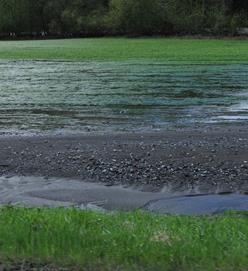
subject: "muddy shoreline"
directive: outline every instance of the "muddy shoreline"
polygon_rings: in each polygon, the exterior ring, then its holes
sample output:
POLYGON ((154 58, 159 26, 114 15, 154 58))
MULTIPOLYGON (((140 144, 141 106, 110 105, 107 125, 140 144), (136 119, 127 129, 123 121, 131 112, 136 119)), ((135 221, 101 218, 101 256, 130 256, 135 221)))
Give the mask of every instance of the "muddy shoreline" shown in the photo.
POLYGON ((0 176, 35 176, 52 177, 75 178, 83 181, 103 183, 109 186, 118 185, 142 187, 144 191, 159 191, 167 189, 174 192, 195 189, 201 193, 222 192, 237 192, 248 193, 248 125, 220 127, 213 126, 197 128, 177 129, 173 131, 141 134, 130 133, 122 134, 90 134, 71 136, 4 136, 0 138, 0 176))

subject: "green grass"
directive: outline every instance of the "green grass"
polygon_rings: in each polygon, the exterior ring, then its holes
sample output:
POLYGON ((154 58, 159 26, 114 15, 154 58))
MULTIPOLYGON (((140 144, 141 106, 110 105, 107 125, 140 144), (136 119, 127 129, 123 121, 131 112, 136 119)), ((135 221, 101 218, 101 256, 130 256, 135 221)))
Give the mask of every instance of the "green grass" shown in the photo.
POLYGON ((97 38, 93 39, 79 39, 57 40, 29 41, 0 41, 0 59, 42 59, 47 60, 51 59, 68 60, 110 60, 128 60, 132 59, 139 60, 182 61, 188 62, 241 63, 248 63, 248 41, 244 40, 189 39, 143 38, 136 39, 120 38, 97 38))
POLYGON ((246 214, 229 214, 221 216, 207 217, 196 217, 162 216, 140 212, 128 213, 103 214, 91 212, 85 212, 74 209, 29 209, 8 207, 0 209, 0 257, 11 262, 22 260, 34 262, 41 262, 52 263, 58 266, 77 266, 79 270, 183 270, 247 270, 248 262, 248 219, 246 214))

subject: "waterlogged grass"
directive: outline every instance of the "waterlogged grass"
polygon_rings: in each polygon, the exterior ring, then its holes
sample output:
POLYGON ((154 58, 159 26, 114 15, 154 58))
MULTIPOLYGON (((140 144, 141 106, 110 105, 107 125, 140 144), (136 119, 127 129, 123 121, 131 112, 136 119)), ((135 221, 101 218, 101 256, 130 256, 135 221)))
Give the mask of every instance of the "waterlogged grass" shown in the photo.
POLYGON ((89 39, 48 40, 38 41, 0 41, 0 59, 44 59, 49 60, 53 59, 66 60, 128 60, 132 59, 139 60, 143 59, 148 60, 171 61, 199 62, 230 63, 248 63, 248 41, 244 40, 237 40, 191 39, 141 38, 137 39, 119 38, 93 38, 89 39))
POLYGON ((207 217, 190 217, 162 216, 140 212, 132 213, 125 213, 105 214, 90 212, 84 212, 72 209, 29 209, 8 207, 0 210, 0 257, 11 262, 18 261, 42 262, 51 263, 58 266, 77 266, 77 270, 246 270, 248 263, 248 220, 246 214, 229 214, 221 216, 207 217))

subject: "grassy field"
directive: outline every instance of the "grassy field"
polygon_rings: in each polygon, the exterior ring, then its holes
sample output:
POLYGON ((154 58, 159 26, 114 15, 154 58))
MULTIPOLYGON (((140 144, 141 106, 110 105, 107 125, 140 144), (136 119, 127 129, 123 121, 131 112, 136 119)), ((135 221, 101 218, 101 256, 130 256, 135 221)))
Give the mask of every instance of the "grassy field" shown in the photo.
POLYGON ((140 212, 130 213, 105 214, 81 211, 72 209, 29 209, 8 207, 0 209, 0 253, 2 261, 13 265, 19 262, 44 263, 62 267, 74 266, 78 270, 183 270, 247 270, 248 262, 248 223, 247 214, 229 214, 221 216, 207 217, 194 217, 162 216, 140 212))
POLYGON ((185 39, 145 38, 133 39, 123 38, 97 38, 93 39, 50 40, 36 41, 0 41, 0 59, 42 59, 47 60, 51 59, 68 60, 130 60, 130 59, 141 60, 182 61, 188 62, 239 63, 248 63, 248 41, 244 40, 229 40, 185 39))

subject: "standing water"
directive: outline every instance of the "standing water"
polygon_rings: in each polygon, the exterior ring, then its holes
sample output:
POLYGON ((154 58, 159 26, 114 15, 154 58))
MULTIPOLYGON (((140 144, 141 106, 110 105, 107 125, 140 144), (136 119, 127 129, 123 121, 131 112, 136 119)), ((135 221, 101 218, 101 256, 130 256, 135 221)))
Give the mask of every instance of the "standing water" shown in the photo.
POLYGON ((58 132, 113 131, 162 130, 171 126, 184 125, 206 122, 240 122, 248 120, 248 65, 237 65, 171 64, 154 62, 82 62, 38 61, 0 61, 0 132, 15 132, 19 133, 36 132, 58 132))

